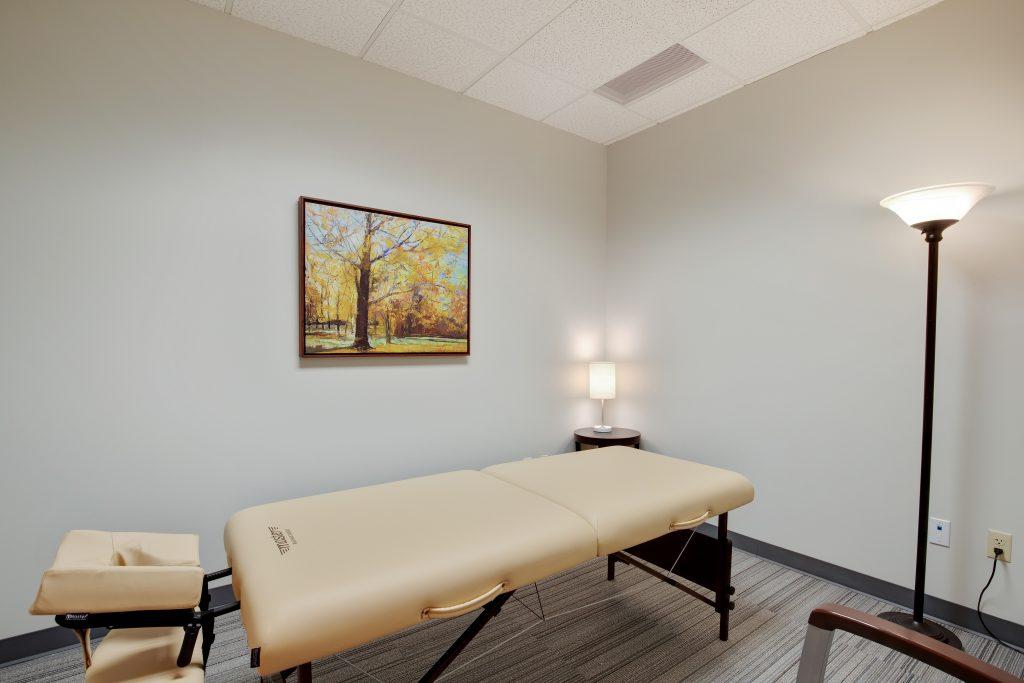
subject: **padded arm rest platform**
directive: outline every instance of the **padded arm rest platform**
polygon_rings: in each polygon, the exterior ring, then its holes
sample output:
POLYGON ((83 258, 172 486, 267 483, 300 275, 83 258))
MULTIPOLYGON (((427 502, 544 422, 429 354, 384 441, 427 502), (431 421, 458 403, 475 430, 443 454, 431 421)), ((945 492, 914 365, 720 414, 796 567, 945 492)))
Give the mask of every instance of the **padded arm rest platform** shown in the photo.
POLYGON ((479 596, 516 589, 595 557, 595 534, 584 520, 559 505, 477 471, 458 471, 253 507, 234 514, 225 528, 225 543, 250 647, 260 649, 260 673, 266 675, 338 652, 419 623, 424 618, 462 613, 465 602, 474 608, 479 596))
POLYGON ((675 529, 695 526, 705 520, 753 501, 754 490, 750 481, 741 475, 731 471, 623 446, 609 447, 524 460, 487 467, 484 472, 555 502, 579 515, 591 525, 598 539, 599 555, 607 555, 661 536, 675 529))
POLYGON ((67 532, 61 542, 53 566, 44 572, 36 599, 29 612, 38 615, 54 615, 81 612, 109 612, 184 609, 195 607, 199 603, 204 573, 199 565, 198 536, 190 534, 124 533, 83 530, 67 532))

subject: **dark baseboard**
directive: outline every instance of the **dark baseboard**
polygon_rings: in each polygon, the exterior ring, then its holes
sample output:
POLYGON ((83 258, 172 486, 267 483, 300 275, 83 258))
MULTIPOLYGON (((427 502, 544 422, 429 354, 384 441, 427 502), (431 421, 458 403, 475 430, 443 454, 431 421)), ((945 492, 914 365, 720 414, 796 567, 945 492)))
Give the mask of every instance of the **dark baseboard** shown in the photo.
MULTIPOLYGON (((794 569, 908 608, 912 603, 913 591, 908 588, 854 571, 730 531, 729 535, 735 547, 794 569)), ((76 644, 75 636, 67 629, 56 626, 49 628, 0 640, 0 665, 76 644)), ((975 611, 968 607, 926 595, 926 612, 931 616, 980 633, 985 632, 975 611)), ((995 616, 986 616, 986 622, 1005 642, 1024 647, 1024 626, 995 616)), ((223 604, 234 600, 230 584, 211 589, 214 604, 223 604)), ((715 525, 705 524, 699 529, 713 536, 717 531, 715 525)), ((106 631, 94 630, 92 635, 99 638, 106 631)))
MULTIPOLYGON (((31 657, 62 648, 78 644, 77 638, 71 630, 57 626, 11 637, 0 639, 0 665, 31 657)), ((225 604, 234 600, 230 585, 214 587, 210 589, 213 605, 225 604)), ((91 634, 93 639, 99 638, 106 634, 107 629, 92 629, 91 634)))
MULTIPOLYGON (((913 590, 902 586, 861 573, 730 531, 729 536, 735 547, 774 562, 910 609, 913 601, 913 590)), ((974 609, 926 594, 925 603, 925 613, 933 617, 984 634, 984 629, 974 609)), ((986 614, 985 622, 1004 642, 1024 647, 1024 625, 986 614)), ((712 535, 716 533, 716 526, 709 524, 703 524, 701 530, 712 535)))
MULTIPOLYGON (((47 652, 77 644, 77 640, 73 632, 65 628, 55 626, 48 628, 3 639, 0 639, 0 665, 35 656, 47 652)), ((106 633, 106 629, 96 629, 91 632, 94 638, 100 637, 106 633)))

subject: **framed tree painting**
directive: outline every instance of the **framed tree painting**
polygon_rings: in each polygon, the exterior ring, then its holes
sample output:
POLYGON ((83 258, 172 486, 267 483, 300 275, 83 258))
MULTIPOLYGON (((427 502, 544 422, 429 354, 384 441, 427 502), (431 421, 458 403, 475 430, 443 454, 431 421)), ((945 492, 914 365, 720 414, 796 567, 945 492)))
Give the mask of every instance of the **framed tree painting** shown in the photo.
POLYGON ((469 355, 470 342, 470 225, 466 224, 329 201, 302 196, 299 207, 302 268, 301 297, 301 356, 469 355))

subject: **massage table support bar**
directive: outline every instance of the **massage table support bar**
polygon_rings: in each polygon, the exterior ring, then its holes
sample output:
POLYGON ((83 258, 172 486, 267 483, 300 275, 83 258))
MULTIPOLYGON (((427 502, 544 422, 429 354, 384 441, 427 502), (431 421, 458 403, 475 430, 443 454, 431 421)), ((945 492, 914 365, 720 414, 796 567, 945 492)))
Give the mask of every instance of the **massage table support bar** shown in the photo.
POLYGON ((614 564, 616 561, 633 566, 705 603, 717 609, 716 601, 690 588, 658 571, 647 564, 633 558, 629 555, 622 552, 612 554, 608 556, 609 566, 609 580, 614 580, 614 564))
POLYGON ((499 595, 484 606, 481 612, 471 624, 422 677, 419 683, 430 683, 435 682, 472 640, 492 618, 498 615, 505 602, 512 597, 514 590, 499 595))
POLYGON ((613 581, 615 577, 615 563, 620 562, 636 567, 713 607, 720 614, 719 639, 728 641, 729 613, 735 606, 729 597, 736 591, 731 585, 731 564, 732 544, 728 537, 728 513, 723 513, 718 516, 717 540, 693 530, 680 530, 608 556, 607 579, 613 581), (672 573, 714 592, 714 600, 682 584, 665 574, 654 569, 651 565, 672 573), (679 552, 684 543, 689 543, 686 552, 680 557, 679 552))

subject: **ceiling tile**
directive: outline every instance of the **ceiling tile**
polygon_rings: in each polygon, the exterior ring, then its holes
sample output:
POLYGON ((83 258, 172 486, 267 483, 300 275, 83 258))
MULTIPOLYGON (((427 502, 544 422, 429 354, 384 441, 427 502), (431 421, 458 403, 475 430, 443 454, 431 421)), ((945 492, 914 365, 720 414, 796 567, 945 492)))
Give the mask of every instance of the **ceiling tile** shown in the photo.
POLYGON ((370 61, 432 83, 461 92, 492 67, 501 56, 472 41, 448 32, 410 15, 396 12, 372 45, 365 58, 370 61))
POLYGON ((373 0, 346 0, 342 3, 335 0, 233 0, 232 15, 308 41, 354 55, 358 55, 367 41, 386 14, 390 4, 373 0))
POLYGON ((941 0, 847 0, 850 6, 869 24, 874 28, 878 28, 935 4, 941 0))
POLYGON ((649 23, 659 28, 675 40, 681 40, 686 38, 751 2, 751 0, 616 0, 620 5, 638 15, 646 17, 649 23))
POLYGON ((665 120, 725 94, 743 85, 724 72, 710 64, 628 105, 628 108, 648 118, 659 121, 665 120))
POLYGON ((838 0, 755 0, 749 4, 685 41, 684 46, 734 75, 748 82, 772 73, 799 60, 830 48, 864 33, 863 29, 838 0))
POLYGON ((471 38, 502 53, 509 53, 543 27, 575 0, 405 0, 401 6, 403 10, 463 36, 471 38))
POLYGON ((599 143, 607 143, 645 127, 652 122, 640 115, 593 93, 588 93, 586 96, 545 119, 546 123, 599 143))
POLYGON ((613 0, 579 0, 515 52, 514 56, 521 61, 589 90, 597 87, 667 48, 673 41, 651 27, 638 14, 627 11, 613 0))
POLYGON ((467 95, 534 119, 540 120, 582 96, 586 91, 511 59, 506 59, 466 91, 467 95))

